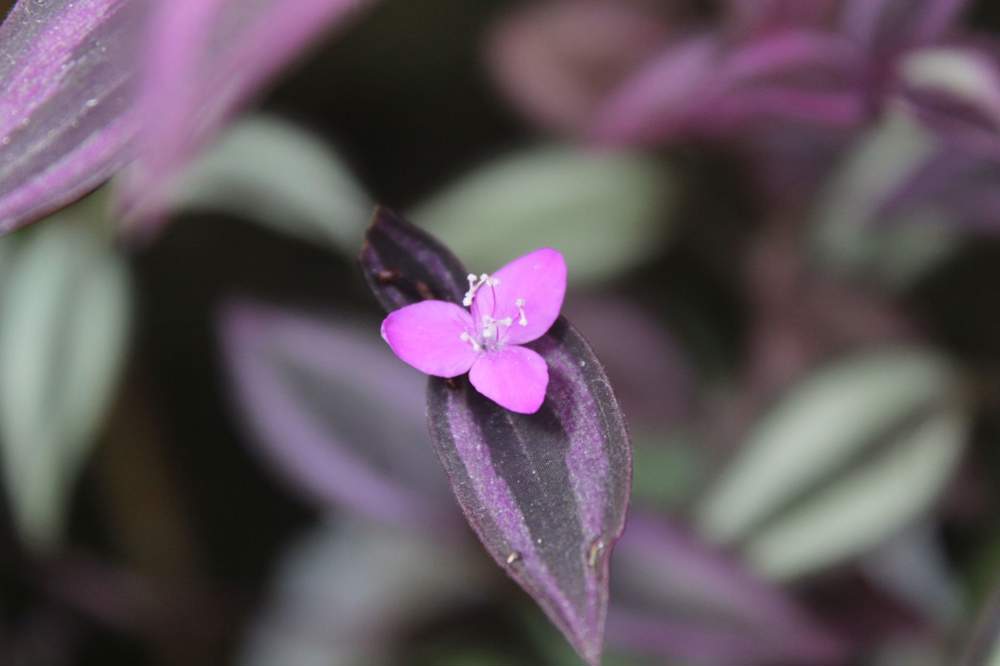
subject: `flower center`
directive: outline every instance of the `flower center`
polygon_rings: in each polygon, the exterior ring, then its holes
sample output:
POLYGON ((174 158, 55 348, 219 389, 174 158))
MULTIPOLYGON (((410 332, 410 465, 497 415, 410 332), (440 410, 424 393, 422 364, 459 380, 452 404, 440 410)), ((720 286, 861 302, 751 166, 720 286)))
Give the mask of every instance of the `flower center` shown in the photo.
MULTIPOLYGON (((468 343, 475 352, 490 351, 500 348, 503 343, 504 331, 515 323, 512 315, 501 318, 495 317, 496 297, 493 301, 494 312, 490 314, 483 314, 475 332, 463 331, 459 336, 462 341, 468 343)), ((500 279, 484 273, 478 276, 470 273, 467 277, 470 286, 463 299, 463 306, 472 307, 477 291, 483 287, 497 287, 500 283, 500 279)), ((514 304, 518 314, 517 324, 523 327, 528 325, 525 309, 526 302, 524 298, 515 298, 514 304)))

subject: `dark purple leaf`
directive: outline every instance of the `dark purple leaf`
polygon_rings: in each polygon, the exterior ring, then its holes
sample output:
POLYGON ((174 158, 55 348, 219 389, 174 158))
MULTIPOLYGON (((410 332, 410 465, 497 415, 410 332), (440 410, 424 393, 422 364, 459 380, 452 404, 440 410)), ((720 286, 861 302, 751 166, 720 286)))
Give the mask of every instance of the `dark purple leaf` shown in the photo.
POLYGON ((744 568, 691 535, 664 520, 648 515, 633 515, 617 549, 614 570, 616 604, 610 612, 608 641, 625 650, 672 659, 706 661, 713 664, 841 663, 845 649, 843 643, 799 608, 784 592, 754 577, 744 568))
POLYGON ((383 522, 432 531, 451 526, 452 510, 440 471, 427 454, 430 444, 426 429, 422 395, 423 377, 395 359, 376 336, 374 322, 369 329, 345 323, 336 323, 257 305, 237 304, 224 311, 223 346, 230 367, 237 407, 259 452, 293 488, 328 507, 348 509, 383 522))
POLYGON ((135 125, 130 88, 134 72, 133 43, 141 3, 124 0, 95 0, 84 2, 69 0, 20 0, 0 27, 0 232, 7 232, 45 215, 94 189, 128 162, 135 125))
MULTIPOLYGON (((428 413, 433 441, 466 517, 492 556, 538 603, 590 665, 600 663, 608 594, 608 559, 623 528, 631 481, 631 447, 623 418, 605 373, 589 346, 562 317, 547 334, 529 346, 546 358, 550 376, 546 400, 539 412, 529 415, 508 412, 473 389, 465 377, 449 381, 431 378, 428 391, 428 413)), ((376 296, 390 309, 433 296, 459 302, 464 292, 466 272, 453 256, 432 239, 388 211, 379 210, 361 256, 362 267, 376 296)))
POLYGON ((631 450, 624 421, 601 365, 580 335, 562 318, 544 337, 531 345, 548 362, 550 377, 547 399, 539 413, 528 415, 510 413, 476 392, 464 378, 453 382, 433 378, 429 387, 429 414, 433 440, 465 514, 489 552, 536 600, 584 658, 595 665, 600 659, 608 592, 608 555, 623 530, 630 486, 631 450))
POLYGON ((460 302, 468 286, 466 279, 467 273, 457 258, 440 243, 387 208, 377 207, 359 258, 366 281, 384 309, 391 311, 421 300, 433 299, 460 302))

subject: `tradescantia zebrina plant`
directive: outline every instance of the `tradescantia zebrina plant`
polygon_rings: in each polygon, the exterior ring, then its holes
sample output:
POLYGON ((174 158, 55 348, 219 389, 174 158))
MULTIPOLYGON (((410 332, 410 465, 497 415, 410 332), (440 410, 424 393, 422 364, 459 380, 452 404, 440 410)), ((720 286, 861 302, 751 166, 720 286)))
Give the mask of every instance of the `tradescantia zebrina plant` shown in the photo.
MULTIPOLYGON (((625 422, 602 366, 581 336, 562 316, 532 339, 504 347, 500 339, 507 335, 526 337, 536 321, 529 298, 511 297, 519 315, 508 318, 494 310, 488 326, 470 325, 469 331, 447 330, 449 346, 468 345, 470 377, 462 376, 469 366, 447 373, 428 367, 428 420, 434 446, 468 521, 490 554, 534 599, 589 664, 600 664, 608 596, 608 569, 611 550, 623 531, 631 481, 631 448, 625 422), (504 378, 492 377, 483 384, 483 365, 493 363, 499 375, 505 374, 503 356, 514 348, 521 355, 541 358, 548 376, 541 405, 526 407, 510 400, 510 390, 493 390, 504 378), (532 322, 519 329, 525 318, 532 322)), ((409 318, 414 327, 435 326, 434 320, 420 319, 421 310, 437 310, 468 324, 484 305, 476 293, 487 289, 499 308, 505 294, 499 276, 514 284, 525 267, 545 272, 549 266, 565 281, 565 267, 550 249, 518 259, 491 276, 473 277, 445 247, 392 212, 378 208, 359 259, 368 284, 389 315, 382 334, 402 359, 414 363, 404 332, 409 318)), ((461 355, 460 346, 447 353, 461 355)), ((520 282, 526 290, 534 284, 520 282)))

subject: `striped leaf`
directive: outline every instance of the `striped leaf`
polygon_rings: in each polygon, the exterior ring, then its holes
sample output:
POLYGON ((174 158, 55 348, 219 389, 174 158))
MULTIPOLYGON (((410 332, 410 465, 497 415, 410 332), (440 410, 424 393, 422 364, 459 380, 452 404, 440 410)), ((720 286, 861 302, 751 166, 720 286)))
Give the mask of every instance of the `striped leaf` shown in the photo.
POLYGON ((89 192, 127 163, 135 125, 129 89, 133 78, 132 40, 136 32, 135 3, 127 0, 95 0, 84 2, 69 0, 20 0, 0 27, 0 122, 0 232, 6 232, 37 219, 89 192))
POLYGON ((222 336, 237 408, 255 449, 287 484, 329 510, 343 509, 383 523, 426 530, 451 528, 454 509, 446 493, 440 468, 425 454, 431 443, 423 423, 422 375, 399 362, 372 332, 378 329, 374 322, 364 327, 243 301, 228 305, 222 319, 222 336), (381 409, 391 403, 392 410, 381 409))
POLYGON ((318 41, 325 31, 343 23, 368 4, 368 0, 301 0, 293 3, 280 0, 155 0, 151 17, 151 35, 142 56, 142 85, 137 102, 143 117, 136 163, 125 182, 122 207, 143 224, 141 232, 152 232, 169 202, 169 191, 191 159, 211 140, 226 123, 308 47, 318 41))
MULTIPOLYGON (((610 551, 622 533, 630 488, 631 449, 622 414, 601 365, 583 338, 561 317, 545 336, 530 345, 547 360, 550 377, 547 398, 539 412, 529 415, 511 413, 477 393, 465 378, 449 381, 431 378, 428 393, 428 413, 432 438, 466 518, 494 559, 530 594, 588 663, 600 663, 608 594, 608 567, 610 551)), ((421 300, 421 295, 438 294, 459 301, 464 270, 448 251, 399 218, 378 214, 362 256, 362 265, 377 296, 386 304, 396 307, 421 300), (425 285, 408 296, 397 285, 425 285), (405 245, 389 243, 390 238, 405 239, 405 245)))

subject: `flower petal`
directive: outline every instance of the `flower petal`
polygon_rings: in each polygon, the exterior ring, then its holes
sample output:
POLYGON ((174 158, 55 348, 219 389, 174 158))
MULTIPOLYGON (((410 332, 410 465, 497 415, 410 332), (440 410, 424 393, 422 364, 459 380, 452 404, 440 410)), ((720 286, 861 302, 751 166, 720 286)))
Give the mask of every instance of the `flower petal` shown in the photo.
POLYGON ((503 407, 511 411, 528 414, 537 412, 544 400, 549 377, 546 362, 538 353, 524 347, 513 345, 480 356, 472 367, 469 378, 473 386, 481 393, 503 407))
POLYGON ((498 319, 510 317, 513 323, 506 331, 505 342, 509 344, 522 344, 539 338, 550 328, 559 315, 566 289, 567 268, 562 254, 552 248, 541 248, 512 261, 492 275, 500 281, 495 287, 484 286, 477 292, 472 314, 476 322, 481 322, 483 314, 498 319), (518 307, 519 301, 523 301, 524 320, 518 307), (519 321, 527 321, 524 326, 519 321))
POLYGON ((471 368, 477 356, 469 343, 460 339, 462 334, 473 330, 472 320, 467 311, 457 305, 443 301, 429 300, 404 307, 389 314, 383 322, 381 329, 382 336, 396 355, 402 360, 420 371, 430 375, 449 378, 463 374, 471 368))

